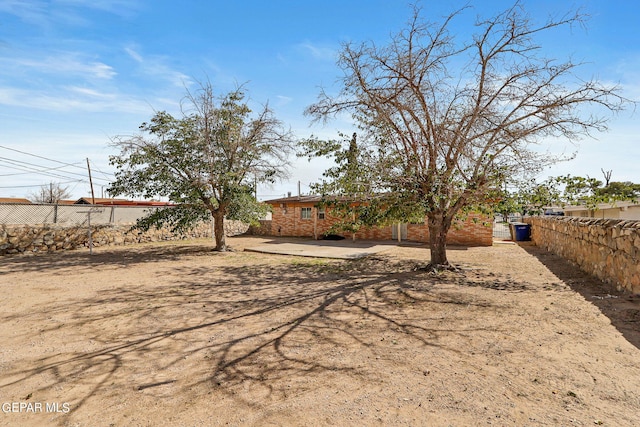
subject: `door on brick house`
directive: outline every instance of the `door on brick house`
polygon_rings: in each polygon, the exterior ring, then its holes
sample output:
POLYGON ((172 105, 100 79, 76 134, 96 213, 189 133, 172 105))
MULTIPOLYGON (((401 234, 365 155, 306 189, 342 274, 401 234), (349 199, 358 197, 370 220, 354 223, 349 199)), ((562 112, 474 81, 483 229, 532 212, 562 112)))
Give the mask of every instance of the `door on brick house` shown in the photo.
POLYGON ((401 224, 393 224, 392 227, 392 239, 394 240, 398 240, 398 230, 400 230, 400 236, 401 240, 407 240, 407 225, 408 224, 405 223, 401 224))

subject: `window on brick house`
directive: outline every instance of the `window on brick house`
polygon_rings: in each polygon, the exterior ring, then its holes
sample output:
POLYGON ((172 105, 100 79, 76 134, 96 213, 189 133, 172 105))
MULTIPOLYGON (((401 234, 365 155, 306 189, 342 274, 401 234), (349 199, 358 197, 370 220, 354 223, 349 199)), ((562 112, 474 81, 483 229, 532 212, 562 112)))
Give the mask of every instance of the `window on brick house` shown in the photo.
POLYGON ((308 207, 304 207, 302 208, 301 209, 301 219, 311 219, 312 217, 312 208, 308 207))
POLYGON ((320 220, 324 220, 325 218, 325 212, 324 208, 318 208, 317 214, 317 218, 320 220))

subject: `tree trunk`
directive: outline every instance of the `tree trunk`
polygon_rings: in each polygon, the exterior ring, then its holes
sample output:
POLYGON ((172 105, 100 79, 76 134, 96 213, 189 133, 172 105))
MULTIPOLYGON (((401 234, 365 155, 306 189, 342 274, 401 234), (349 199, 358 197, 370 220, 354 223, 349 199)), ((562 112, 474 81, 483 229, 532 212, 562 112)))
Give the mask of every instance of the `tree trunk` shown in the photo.
POLYGON ((450 226, 450 222, 444 214, 440 213, 430 213, 428 217, 429 239, 431 259, 430 264, 431 267, 449 267, 450 265, 447 258, 446 245, 446 236, 450 226))
POLYGON ((215 242, 216 242, 215 250, 223 252, 227 250, 225 233, 224 232, 224 213, 219 211, 213 212, 215 242))

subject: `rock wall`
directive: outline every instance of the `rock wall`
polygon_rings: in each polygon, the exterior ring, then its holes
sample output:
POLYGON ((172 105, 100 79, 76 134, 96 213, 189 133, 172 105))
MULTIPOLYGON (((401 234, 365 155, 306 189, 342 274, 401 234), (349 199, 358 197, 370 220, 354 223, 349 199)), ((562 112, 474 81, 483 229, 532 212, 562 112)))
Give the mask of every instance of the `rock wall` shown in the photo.
POLYGON ((251 225, 246 233, 250 235, 261 236, 272 236, 272 220, 260 220, 258 226, 251 225))
MULTIPOLYGON (((88 239, 88 228, 84 226, 30 225, 0 225, 0 255, 23 253, 51 252, 89 246, 88 239)), ((160 241, 178 240, 194 238, 212 238, 212 228, 210 223, 202 223, 186 234, 175 234, 167 229, 151 229, 146 232, 131 229, 131 225, 100 225, 92 226, 92 240, 94 247, 113 245, 122 245, 160 241)), ((242 234, 248 230, 248 225, 237 221, 225 221, 225 235, 230 236, 242 234)))
POLYGON ((623 288, 634 293, 640 293, 640 221, 632 221, 605 219, 573 218, 553 218, 533 217, 526 220, 532 227, 532 239, 535 244, 576 263, 580 268, 606 282, 615 284, 619 289, 623 288))

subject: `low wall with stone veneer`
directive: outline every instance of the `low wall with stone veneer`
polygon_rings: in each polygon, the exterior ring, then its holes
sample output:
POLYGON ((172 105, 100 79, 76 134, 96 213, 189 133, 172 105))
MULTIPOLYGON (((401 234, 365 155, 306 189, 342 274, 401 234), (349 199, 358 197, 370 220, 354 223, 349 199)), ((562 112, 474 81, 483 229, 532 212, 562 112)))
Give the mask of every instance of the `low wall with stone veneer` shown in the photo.
MULTIPOLYGON (((28 225, 0 225, 0 255, 23 253, 29 253, 50 252, 88 247, 88 228, 84 226, 28 225)), ((131 225, 102 225, 92 226, 92 241, 94 246, 124 245, 160 241, 179 240, 193 238, 212 238, 212 228, 210 223, 202 223, 186 234, 175 234, 167 229, 151 229, 146 232, 131 229, 131 225)), ((249 225, 236 221, 225 221, 225 232, 226 236, 240 235, 247 231, 249 225)))
POLYGON ((260 220, 258 225, 251 225, 246 233, 250 235, 261 236, 272 236, 272 220, 260 220))
POLYGON ((615 284, 619 289, 623 288, 634 293, 640 293, 640 221, 631 221, 606 219, 570 218, 553 218, 533 217, 526 220, 532 227, 532 239, 535 244, 576 263, 583 270, 597 277, 605 282, 615 284))

